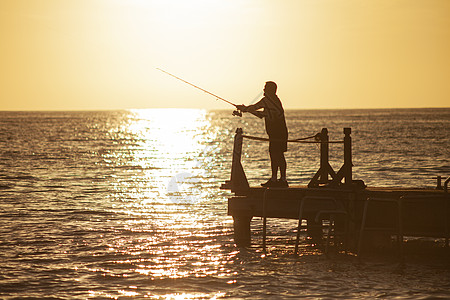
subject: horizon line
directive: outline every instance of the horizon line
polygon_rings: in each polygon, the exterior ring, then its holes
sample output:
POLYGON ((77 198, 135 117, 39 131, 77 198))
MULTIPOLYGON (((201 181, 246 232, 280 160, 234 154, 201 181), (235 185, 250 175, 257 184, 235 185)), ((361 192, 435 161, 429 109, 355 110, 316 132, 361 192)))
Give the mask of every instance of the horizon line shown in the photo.
MULTIPOLYGON (((233 110, 231 107, 230 109, 224 108, 211 109, 203 108, 193 108, 171 107, 156 107, 152 108, 118 108, 96 109, 36 109, 26 110, 18 109, 4 110, 0 110, 0 112, 93 112, 98 111, 96 112, 119 111, 146 110, 173 110, 177 109, 184 110, 194 110, 217 111, 224 111, 233 110)), ((310 111, 315 110, 319 111, 321 110, 325 111, 330 110, 390 110, 413 109, 450 109, 450 106, 446 107, 437 107, 396 107, 392 108, 386 107, 362 108, 285 108, 284 111, 310 111)))

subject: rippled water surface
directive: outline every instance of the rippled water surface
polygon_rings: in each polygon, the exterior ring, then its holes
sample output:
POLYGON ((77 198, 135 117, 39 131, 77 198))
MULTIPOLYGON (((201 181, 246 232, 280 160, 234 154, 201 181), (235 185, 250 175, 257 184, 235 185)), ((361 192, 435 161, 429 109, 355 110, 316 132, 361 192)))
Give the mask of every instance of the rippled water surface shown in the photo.
MULTIPOLYGON (((104 112, 0 112, 0 298, 127 298, 178 299, 243 298, 249 299, 344 298, 450 298, 450 261, 432 257, 410 257, 402 269, 390 258, 371 258, 360 264, 351 256, 325 257, 319 249, 303 246, 301 256, 292 255, 296 222, 271 219, 268 224, 271 239, 268 256, 263 256, 261 249, 261 219, 252 221, 253 246, 247 249, 236 248, 232 239, 232 218, 227 215, 227 198, 232 194, 218 188, 230 175, 232 143, 236 127, 242 127, 247 134, 265 137, 263 121, 250 117, 234 118, 226 111, 209 112, 201 110, 162 109, 104 112)), ((411 110, 352 110, 288 111, 286 115, 291 139, 308 136, 328 127, 331 140, 343 139, 342 127, 353 127, 354 178, 363 179, 369 186, 394 186, 435 187, 435 175, 450 176, 450 109, 415 109, 411 110)), ((306 184, 318 169, 319 151, 315 145, 290 144, 287 155, 289 184, 306 184)), ((243 161, 250 183, 255 186, 269 177, 267 144, 245 140, 243 161)), ((342 163, 342 145, 333 145, 330 154, 331 164, 337 170, 342 163)))

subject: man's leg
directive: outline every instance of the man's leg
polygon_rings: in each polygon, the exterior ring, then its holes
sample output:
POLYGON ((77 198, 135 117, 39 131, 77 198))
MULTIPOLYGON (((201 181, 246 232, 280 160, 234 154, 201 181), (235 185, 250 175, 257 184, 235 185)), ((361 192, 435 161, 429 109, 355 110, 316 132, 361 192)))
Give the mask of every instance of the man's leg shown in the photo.
POLYGON ((269 151, 271 162, 272 176, 270 180, 266 183, 261 185, 264 186, 269 186, 288 187, 288 184, 286 178, 286 162, 284 154, 282 151, 275 151, 271 150, 273 151, 269 151), (278 167, 280 170, 280 174, 281 176, 280 180, 277 180, 277 175, 278 167))
POLYGON ((276 186, 277 184, 277 173, 279 166, 279 157, 278 157, 276 152, 272 151, 269 151, 271 163, 272 175, 270 179, 266 183, 260 184, 264 187, 276 186))
POLYGON ((271 162, 272 177, 271 178, 272 181, 276 181, 277 179, 277 173, 279 166, 279 159, 278 154, 277 152, 269 151, 271 162))
POLYGON ((285 181, 286 181, 286 173, 287 165, 286 160, 284 154, 284 152, 280 152, 279 164, 281 179, 285 181))

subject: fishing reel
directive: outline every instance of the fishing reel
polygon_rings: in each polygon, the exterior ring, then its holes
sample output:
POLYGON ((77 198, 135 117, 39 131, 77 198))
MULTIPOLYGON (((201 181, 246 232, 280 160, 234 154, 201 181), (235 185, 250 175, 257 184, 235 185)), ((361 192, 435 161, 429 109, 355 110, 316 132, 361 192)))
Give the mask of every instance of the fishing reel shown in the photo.
POLYGON ((232 114, 234 116, 242 117, 242 112, 239 110, 234 110, 232 114))

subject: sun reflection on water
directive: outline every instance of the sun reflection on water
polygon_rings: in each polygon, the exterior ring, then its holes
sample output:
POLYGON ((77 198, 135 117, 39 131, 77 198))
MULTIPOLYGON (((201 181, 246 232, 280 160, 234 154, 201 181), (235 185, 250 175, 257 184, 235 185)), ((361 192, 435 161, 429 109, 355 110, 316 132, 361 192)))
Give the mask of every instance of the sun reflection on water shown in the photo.
MULTIPOLYGON (((136 193, 145 194, 146 201, 154 201, 155 198, 163 202, 167 202, 170 192, 180 192, 181 186, 180 182, 189 184, 191 178, 195 175, 193 171, 199 168, 197 159, 205 148, 206 141, 203 133, 205 128, 209 125, 205 110, 187 109, 149 109, 147 110, 131 110, 132 116, 128 129, 139 142, 139 148, 133 153, 134 159, 134 164, 142 167, 144 171, 142 178, 153 188, 149 189, 144 186, 136 193), (180 187, 176 186, 171 190, 169 184, 171 180, 180 187)), ((196 194, 197 191, 184 187, 183 192, 196 194)), ((187 194, 183 196, 188 198, 187 194)))
MULTIPOLYGON (((207 176, 208 156, 213 148, 210 142, 215 140, 215 132, 206 111, 189 109, 152 109, 148 110, 130 110, 118 127, 111 129, 121 133, 118 146, 102 153, 110 164, 116 169, 110 182, 115 192, 117 221, 111 220, 111 228, 115 235, 109 242, 106 251, 115 257, 114 264, 123 266, 122 272, 113 272, 110 264, 90 271, 110 277, 119 276, 143 276, 152 281, 193 277, 220 276, 229 276, 223 265, 229 256, 222 253, 222 245, 216 242, 224 235, 229 235, 229 226, 217 222, 217 211, 211 210, 210 198, 204 197, 205 193, 211 193, 211 176, 207 176)), ((197 298, 188 294, 168 294, 167 298, 186 299, 197 298)), ((120 295, 130 297, 135 297, 136 290, 121 290, 120 295)), ((213 203, 220 203, 215 193, 213 203)))

